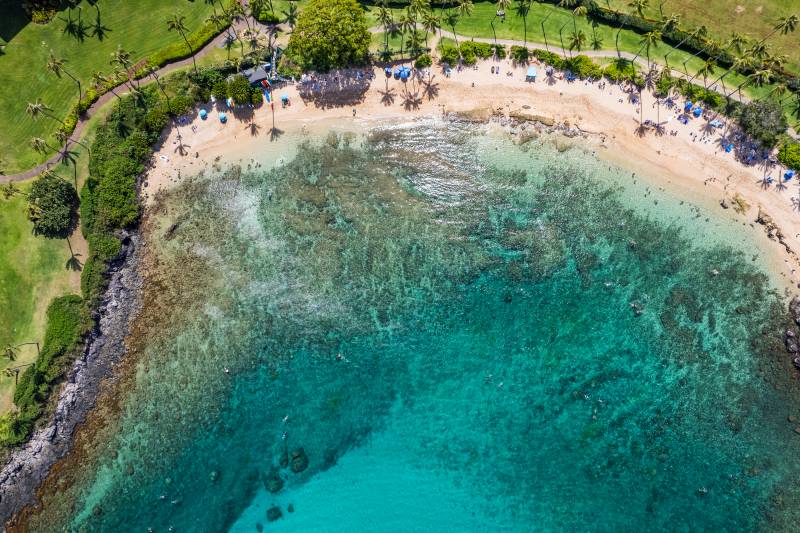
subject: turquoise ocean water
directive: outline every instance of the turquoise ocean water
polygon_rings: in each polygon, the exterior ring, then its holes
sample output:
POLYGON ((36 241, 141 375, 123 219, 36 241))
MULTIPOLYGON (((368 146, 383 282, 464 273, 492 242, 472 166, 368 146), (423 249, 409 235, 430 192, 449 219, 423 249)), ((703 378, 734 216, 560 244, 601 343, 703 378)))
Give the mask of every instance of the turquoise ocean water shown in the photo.
POLYGON ((782 304, 741 230, 634 180, 578 149, 560 151, 543 139, 520 143, 488 126, 424 120, 399 127, 377 127, 365 135, 331 135, 304 141, 290 159, 270 170, 230 170, 189 181, 165 197, 145 226, 150 256, 145 305, 136 327, 139 360, 113 417, 57 492, 47 496, 30 527, 104 531, 494 531, 716 531, 791 530, 800 516, 798 486, 800 439, 788 419, 800 415, 796 382, 781 346, 782 304), (178 224, 168 240, 164 230, 178 224))

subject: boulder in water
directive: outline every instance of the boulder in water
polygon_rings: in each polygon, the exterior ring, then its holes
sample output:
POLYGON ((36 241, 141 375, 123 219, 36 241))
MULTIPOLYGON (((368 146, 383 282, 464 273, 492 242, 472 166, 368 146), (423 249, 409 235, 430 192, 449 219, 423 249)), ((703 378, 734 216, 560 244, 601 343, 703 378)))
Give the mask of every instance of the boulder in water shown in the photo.
POLYGON ((278 506, 273 506, 267 509, 266 515, 268 522, 274 522, 282 517, 282 512, 278 506))
POLYGON ((292 472, 299 473, 307 469, 309 464, 309 460, 307 455, 303 447, 299 447, 291 452, 290 467, 292 472))
POLYGON ((283 488, 284 482, 277 471, 273 469, 269 473, 265 474, 263 480, 265 488, 271 493, 277 493, 283 488))

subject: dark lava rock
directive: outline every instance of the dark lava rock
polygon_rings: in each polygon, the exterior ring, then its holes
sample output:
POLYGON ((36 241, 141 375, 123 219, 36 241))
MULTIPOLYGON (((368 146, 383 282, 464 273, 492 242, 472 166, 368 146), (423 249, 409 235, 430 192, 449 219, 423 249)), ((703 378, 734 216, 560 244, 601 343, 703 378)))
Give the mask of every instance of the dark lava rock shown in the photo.
POLYGON ((789 307, 790 314, 792 318, 796 324, 800 325, 800 296, 794 296, 790 302, 789 307))
POLYGON ((292 450, 291 454, 290 467, 292 472, 297 473, 303 472, 309 465, 309 461, 308 457, 306 453, 302 447, 292 450))
POLYGON ((268 522, 274 522, 282 517, 282 512, 278 506, 272 506, 267 510, 266 514, 268 522))
POLYGON ((280 476, 276 470, 273 470, 264 476, 263 480, 265 488, 271 493, 277 493, 283 488, 284 484, 284 480, 280 476))

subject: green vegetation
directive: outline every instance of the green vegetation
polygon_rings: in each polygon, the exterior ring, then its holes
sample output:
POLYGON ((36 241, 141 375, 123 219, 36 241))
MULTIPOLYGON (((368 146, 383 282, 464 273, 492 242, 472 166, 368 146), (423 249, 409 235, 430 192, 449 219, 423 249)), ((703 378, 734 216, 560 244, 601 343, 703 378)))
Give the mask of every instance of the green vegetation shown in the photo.
MULTIPOLYGON (((70 110, 78 100, 77 85, 66 72, 75 77, 81 84, 83 91, 91 93, 95 88, 91 77, 96 71, 112 75, 114 69, 109 63, 112 54, 119 46, 130 51, 130 63, 137 66, 145 57, 157 65, 169 59, 188 55, 186 45, 180 35, 168 29, 166 20, 175 13, 185 16, 185 25, 192 33, 188 37, 195 49, 219 31, 204 20, 213 13, 214 7, 203 1, 171 0, 138 0, 134 2, 116 2, 112 0, 98 0, 90 3, 84 0, 75 8, 61 11, 49 23, 42 25, 29 23, 10 39, 0 57, 0 70, 3 74, 3 82, 0 86, 0 126, 4 132, 0 139, 0 151, 4 160, 4 173, 26 170, 46 157, 36 153, 28 143, 34 137, 46 139, 61 125, 61 120, 74 123, 70 110), (26 104, 37 98, 51 108, 54 119, 32 120, 25 116, 26 104), (62 60, 63 73, 60 78, 47 69, 51 49, 56 59, 62 60), (84 24, 83 30, 77 29, 79 19, 84 24)), ((21 23, 17 20, 0 17, 0 29, 21 23)))
POLYGON ((41 413, 51 387, 62 375, 66 367, 66 362, 70 361, 83 335, 92 326, 81 297, 74 295, 69 295, 54 299, 47 310, 47 327, 41 352, 35 363, 27 368, 22 374, 14 393, 14 402, 18 409, 17 413, 0 417, 0 435, 0 444, 5 445, 18 444, 26 439, 35 421, 41 413))
POLYGON ((781 163, 787 167, 796 171, 800 171, 800 143, 794 142, 786 142, 781 148, 779 152, 779 159, 781 163))
POLYGON ((416 59, 414 64, 415 68, 420 69, 424 69, 430 67, 432 64, 432 57, 428 54, 423 54, 416 59))
POLYGON ((764 146, 771 148, 777 144, 781 134, 786 130, 787 125, 781 107, 770 101, 756 101, 751 103, 743 105, 738 117, 740 125, 745 133, 757 140, 764 146))
POLYGON ((77 223, 77 210, 78 200, 77 193, 73 185, 52 172, 46 172, 34 181, 28 196, 28 217, 33 223, 35 233, 50 238, 65 238, 71 234, 77 223))
POLYGON ((366 19, 363 9, 353 0, 311 0, 298 16, 296 27, 290 38, 287 54, 295 63, 307 70, 327 71, 333 68, 363 64, 368 60, 368 54, 371 37, 368 31, 366 19))

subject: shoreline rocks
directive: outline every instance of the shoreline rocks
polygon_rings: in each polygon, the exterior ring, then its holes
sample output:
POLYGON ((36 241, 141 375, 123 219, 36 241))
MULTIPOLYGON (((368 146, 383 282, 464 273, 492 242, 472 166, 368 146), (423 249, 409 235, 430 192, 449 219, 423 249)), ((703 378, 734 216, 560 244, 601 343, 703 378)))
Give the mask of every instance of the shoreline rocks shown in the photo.
POLYGON ((108 288, 97 311, 98 317, 96 325, 89 335, 82 351, 67 374, 59 392, 55 412, 45 426, 36 430, 27 443, 11 452, 0 470, 0 518, 4 524, 26 506, 36 503, 36 491, 47 476, 52 466, 70 450, 73 444, 73 434, 76 427, 85 420, 87 414, 95 405, 101 381, 111 376, 113 368, 127 352, 124 342, 132 317, 139 311, 142 282, 138 269, 138 247, 141 242, 137 233, 124 236, 122 250, 116 261, 109 267, 110 280, 108 288))

